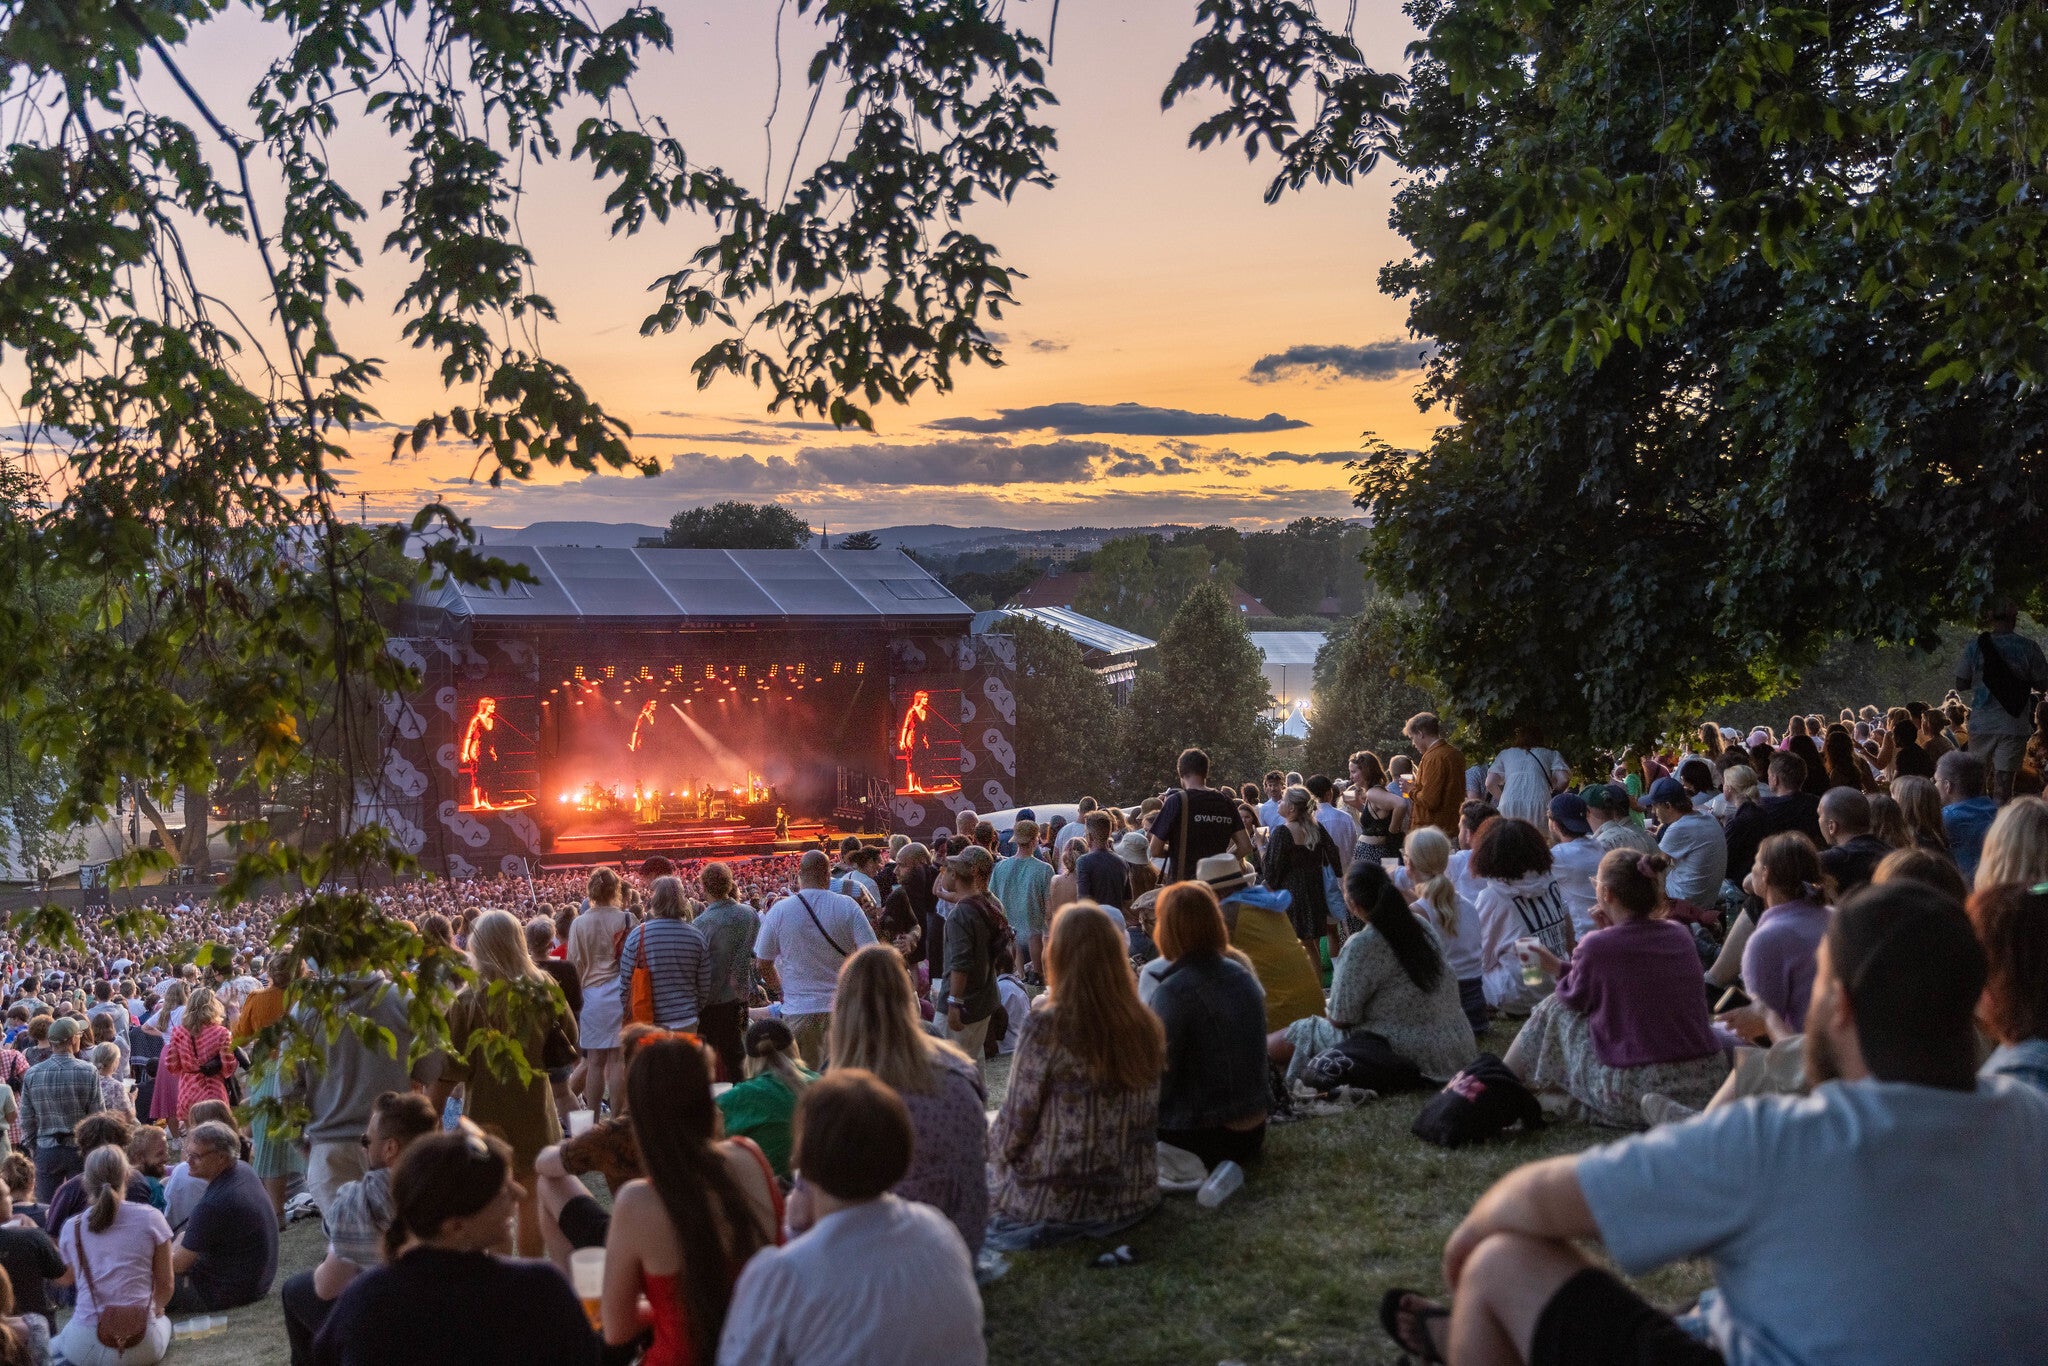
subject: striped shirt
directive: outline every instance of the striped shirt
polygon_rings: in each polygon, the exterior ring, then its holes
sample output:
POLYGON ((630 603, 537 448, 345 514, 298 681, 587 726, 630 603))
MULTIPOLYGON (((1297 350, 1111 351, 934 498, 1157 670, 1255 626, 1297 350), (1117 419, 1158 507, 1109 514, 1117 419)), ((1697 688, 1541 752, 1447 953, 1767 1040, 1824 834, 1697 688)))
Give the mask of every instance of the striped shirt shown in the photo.
POLYGON ((688 1029, 697 1024, 702 1004, 709 1000, 713 983, 711 955, 705 936, 694 926, 682 920, 659 918, 645 920, 628 934, 618 958, 619 981, 626 985, 629 1005, 632 974, 644 963, 652 977, 655 1023, 668 1029, 688 1029))

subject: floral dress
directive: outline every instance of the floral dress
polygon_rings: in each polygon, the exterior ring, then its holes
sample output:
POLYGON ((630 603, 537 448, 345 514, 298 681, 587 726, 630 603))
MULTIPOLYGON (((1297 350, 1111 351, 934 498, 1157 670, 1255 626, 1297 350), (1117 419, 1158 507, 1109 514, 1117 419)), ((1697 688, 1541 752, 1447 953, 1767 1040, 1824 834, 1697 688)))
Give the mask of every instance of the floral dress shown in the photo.
POLYGON ((185 1122, 193 1105, 208 1100, 230 1101, 226 1081, 235 1074, 236 1066, 229 1029, 217 1023, 205 1026, 196 1039, 188 1027, 182 1023, 173 1028, 164 1053, 160 1071, 177 1078, 176 1116, 181 1123, 185 1122), (217 1055, 223 1060, 221 1070, 215 1075, 204 1075, 199 1068, 217 1055))

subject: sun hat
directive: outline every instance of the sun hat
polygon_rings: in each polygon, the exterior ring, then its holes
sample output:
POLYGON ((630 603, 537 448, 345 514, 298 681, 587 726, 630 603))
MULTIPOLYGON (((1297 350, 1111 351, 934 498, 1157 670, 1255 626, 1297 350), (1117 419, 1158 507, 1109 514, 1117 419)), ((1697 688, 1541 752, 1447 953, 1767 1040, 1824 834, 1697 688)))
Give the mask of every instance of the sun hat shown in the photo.
POLYGON ((1150 861, 1148 839, 1142 831, 1129 831, 1118 839, 1113 848, 1117 856, 1128 864, 1135 866, 1147 866, 1150 861))
POLYGON ((1196 862, 1195 879, 1208 884, 1220 899, 1250 886, 1252 879, 1249 871, 1235 854, 1225 853, 1206 857, 1196 862))

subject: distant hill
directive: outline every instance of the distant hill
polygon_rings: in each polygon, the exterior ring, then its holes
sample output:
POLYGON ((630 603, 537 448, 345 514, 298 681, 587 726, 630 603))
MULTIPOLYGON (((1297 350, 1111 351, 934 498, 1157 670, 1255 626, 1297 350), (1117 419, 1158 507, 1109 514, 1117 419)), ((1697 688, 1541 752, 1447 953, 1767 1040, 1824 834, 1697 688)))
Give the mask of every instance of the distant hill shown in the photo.
MULTIPOLYGON (((944 524, 914 524, 873 529, 883 548, 957 553, 999 545, 1051 547, 1058 544, 1089 549, 1117 536, 1155 532, 1168 534, 1181 528, 1173 526, 1122 528, 1079 527, 1059 530, 1024 530, 992 526, 961 527, 944 524)), ((486 545, 564 545, 632 549, 642 537, 659 537, 666 528, 660 525, 587 521, 539 521, 524 527, 478 527, 478 533, 486 545)), ((831 527, 833 542, 862 528, 850 524, 831 527)))

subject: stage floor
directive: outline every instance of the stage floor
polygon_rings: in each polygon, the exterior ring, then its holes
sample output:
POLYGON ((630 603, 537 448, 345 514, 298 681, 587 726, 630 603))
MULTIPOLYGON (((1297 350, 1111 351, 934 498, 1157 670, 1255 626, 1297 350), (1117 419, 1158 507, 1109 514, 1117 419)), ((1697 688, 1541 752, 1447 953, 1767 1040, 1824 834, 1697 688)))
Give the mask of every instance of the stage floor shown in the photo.
POLYGON ((637 828, 626 831, 557 833, 550 852, 539 858, 540 867, 551 869, 572 868, 601 862, 636 861, 657 853, 673 857, 725 857, 799 852, 816 847, 822 837, 835 849, 846 835, 860 832, 841 828, 829 821, 792 821, 780 839, 773 826, 757 826, 744 823, 692 822, 685 828, 637 828))

